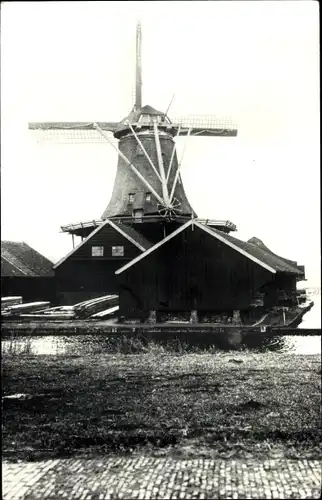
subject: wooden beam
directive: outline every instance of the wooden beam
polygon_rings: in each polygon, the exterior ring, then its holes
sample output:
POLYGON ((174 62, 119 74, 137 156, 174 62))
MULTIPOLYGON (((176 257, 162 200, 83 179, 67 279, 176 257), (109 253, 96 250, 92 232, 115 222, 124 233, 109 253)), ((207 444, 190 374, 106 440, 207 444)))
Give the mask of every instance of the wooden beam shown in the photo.
POLYGON ((131 169, 135 174, 147 188, 155 197, 163 206, 165 202, 158 194, 149 183, 135 167, 125 156, 118 148, 109 138, 106 133, 102 131, 98 125, 98 124, 94 123, 94 126, 98 131, 107 141, 117 152, 118 154, 125 162, 131 169))
POLYGON ((161 178, 162 191, 163 197, 166 203, 166 206, 170 205, 170 200, 168 191, 166 178, 165 174, 163 161, 160 141, 157 122, 155 119, 153 123, 156 147, 157 154, 160 172, 161 178))
POLYGON ((161 176, 160 175, 153 164, 144 147, 139 138, 135 132, 131 124, 128 121, 128 124, 136 140, 141 148, 143 152, 150 164, 153 170, 157 176, 160 181, 162 182, 161 176))
MULTIPOLYGON (((174 144, 172 152, 169 166, 166 179, 167 183, 168 183, 169 178, 171 170, 174 157, 176 149, 176 145, 174 141, 174 144)), ((176 138, 179 137, 180 132, 181 128, 181 125, 180 125, 177 131, 176 138)))

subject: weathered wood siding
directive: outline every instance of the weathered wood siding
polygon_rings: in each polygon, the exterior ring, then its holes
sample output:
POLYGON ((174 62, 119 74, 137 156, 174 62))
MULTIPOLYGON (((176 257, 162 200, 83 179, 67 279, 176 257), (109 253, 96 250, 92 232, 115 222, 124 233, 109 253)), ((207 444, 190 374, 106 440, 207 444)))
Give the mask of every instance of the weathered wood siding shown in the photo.
POLYGON ((124 260, 130 260, 137 256, 142 251, 121 234, 109 225, 105 225, 104 227, 90 238, 87 242, 74 252, 68 260, 76 260, 80 259, 85 260, 119 260, 123 257, 112 257, 112 246, 124 246, 124 260), (104 246, 104 253, 103 257, 92 257, 91 250, 93 246, 104 246))
POLYGON ((116 280, 115 271, 127 262, 143 252, 113 228, 108 225, 106 225, 84 244, 78 249, 64 262, 55 270, 55 277, 57 301, 61 304, 67 304, 92 298, 105 294, 118 293, 118 285, 116 280), (112 246, 124 246, 124 256, 116 257, 112 255, 112 246), (104 246, 104 255, 96 257, 91 256, 93 246, 104 246))
POLYGON ((54 304, 55 300, 55 282, 54 277, 32 277, 15 276, 11 277, 1 277, 1 296, 22 296, 24 302, 41 301, 47 300, 54 304))
POLYGON ((118 276, 120 283, 120 314, 126 316, 140 316, 140 310, 143 315, 149 310, 168 311, 184 311, 195 309, 202 311, 222 311, 247 308, 251 302, 254 294, 263 284, 274 280, 274 275, 249 259, 200 229, 189 227, 186 231, 182 232, 155 251, 118 276))
POLYGON ((264 303, 266 308, 270 308, 277 305, 280 305, 280 294, 279 290, 284 290, 290 300, 296 289, 296 276, 288 273, 276 273, 273 281, 264 285, 261 290, 265 293, 264 303))

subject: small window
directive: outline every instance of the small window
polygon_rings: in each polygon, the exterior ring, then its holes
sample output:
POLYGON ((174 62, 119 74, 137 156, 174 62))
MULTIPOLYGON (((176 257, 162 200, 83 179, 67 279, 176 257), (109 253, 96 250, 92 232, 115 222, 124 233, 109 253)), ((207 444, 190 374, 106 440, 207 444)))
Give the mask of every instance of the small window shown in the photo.
POLYGON ((147 192, 149 193, 146 193, 146 200, 147 202, 151 202, 151 193, 147 192))
POLYGON ((139 121, 140 124, 149 124, 151 123, 151 119, 150 115, 146 114, 144 114, 140 116, 139 121))
POLYGON ((133 203, 134 201, 134 195, 135 197, 134 193, 130 193, 128 196, 128 201, 129 203, 133 203))
POLYGON ((104 254, 104 247, 102 246, 92 246, 92 256, 99 257, 103 256, 104 254))
POLYGON ((124 246, 112 246, 112 256, 118 257, 119 256, 124 256, 124 246))

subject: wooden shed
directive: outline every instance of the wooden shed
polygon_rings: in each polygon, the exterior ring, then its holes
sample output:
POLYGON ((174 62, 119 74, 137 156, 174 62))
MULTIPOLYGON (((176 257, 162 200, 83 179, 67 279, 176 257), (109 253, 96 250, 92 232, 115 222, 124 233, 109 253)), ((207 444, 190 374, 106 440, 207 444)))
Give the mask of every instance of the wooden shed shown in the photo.
POLYGON ((116 271, 119 281, 120 306, 119 315, 128 318, 145 320, 151 310, 160 315, 165 313, 178 314, 196 310, 201 317, 211 314, 224 314, 232 316, 235 310, 247 315, 256 295, 262 291, 264 295, 267 308, 277 301, 277 290, 288 285, 291 291, 297 277, 302 276, 302 272, 294 263, 293 265, 269 251, 264 250, 254 243, 244 242, 227 234, 192 219, 168 236, 126 264, 116 271))
POLYGON ((117 224, 110 220, 106 220, 75 248, 54 266, 57 298, 57 304, 70 304, 108 294, 118 294, 118 287, 115 271, 123 265, 140 255, 153 245, 149 241, 132 227, 123 223, 117 224))
POLYGON ((55 296, 53 263, 34 249, 24 242, 1 241, 1 296, 22 296, 25 302, 32 301, 44 300, 55 301, 55 296))

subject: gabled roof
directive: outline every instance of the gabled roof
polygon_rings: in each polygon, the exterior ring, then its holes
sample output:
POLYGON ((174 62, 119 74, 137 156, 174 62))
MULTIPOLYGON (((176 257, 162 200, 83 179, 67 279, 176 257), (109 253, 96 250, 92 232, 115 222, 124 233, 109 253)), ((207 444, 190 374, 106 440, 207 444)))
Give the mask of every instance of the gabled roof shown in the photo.
POLYGON ((91 232, 89 236, 83 240, 83 241, 69 252, 66 256, 61 259, 55 264, 53 268, 55 269, 59 266, 84 245, 96 234, 100 231, 107 225, 109 225, 117 231, 123 236, 140 250, 144 252, 153 245, 132 227, 121 223, 117 224, 107 219, 99 226, 95 230, 91 232))
POLYGON ((120 274, 128 269, 157 249, 184 230, 193 225, 197 227, 212 236, 259 265, 272 273, 281 272, 290 272, 296 274, 300 274, 299 269, 286 263, 283 259, 276 258, 255 245, 240 240, 220 231, 202 224, 197 221, 192 219, 143 253, 116 271, 115 274, 120 274))
POLYGON ((23 242, 1 241, 1 276, 22 276, 32 277, 47 276, 51 276, 53 268, 53 263, 48 259, 32 248, 27 243, 23 242))

